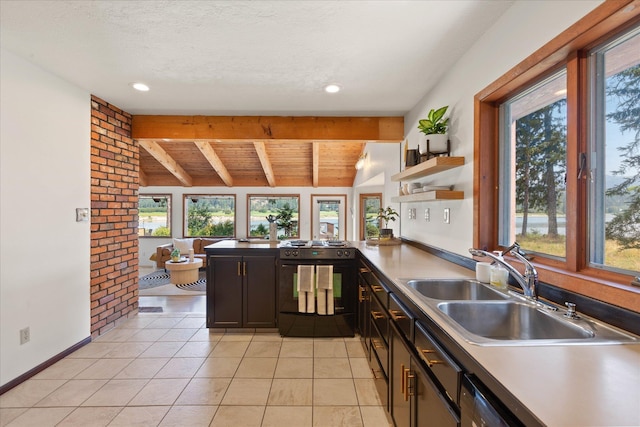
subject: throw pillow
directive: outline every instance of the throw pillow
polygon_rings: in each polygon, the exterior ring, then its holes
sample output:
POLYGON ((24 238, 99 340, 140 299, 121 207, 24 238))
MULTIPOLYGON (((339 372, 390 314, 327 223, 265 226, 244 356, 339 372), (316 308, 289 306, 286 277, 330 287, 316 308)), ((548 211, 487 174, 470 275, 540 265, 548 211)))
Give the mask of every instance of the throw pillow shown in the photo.
POLYGON ((193 239, 189 238, 184 239, 180 239, 174 238, 173 240, 173 244, 174 248, 178 248, 182 256, 183 255, 188 255, 189 251, 189 250, 193 248, 193 239))

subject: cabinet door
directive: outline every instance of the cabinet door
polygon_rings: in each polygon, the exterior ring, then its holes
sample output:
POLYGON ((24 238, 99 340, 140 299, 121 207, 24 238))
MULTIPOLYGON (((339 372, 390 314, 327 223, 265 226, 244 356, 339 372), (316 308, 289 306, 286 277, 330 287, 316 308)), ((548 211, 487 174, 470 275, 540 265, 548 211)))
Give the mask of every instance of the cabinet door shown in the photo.
POLYGON ((243 327, 276 327, 276 275, 275 266, 276 264, 274 256, 243 256, 242 272, 244 277, 243 327))
MULTIPOLYGON (((369 349, 367 344, 370 334, 369 330, 370 326, 369 316, 370 318, 369 288, 368 286, 361 276, 358 276, 358 329, 362 342, 366 349, 369 349)), ((369 357, 369 353, 367 350, 367 357, 369 357)))
POLYGON ((242 274, 242 257, 238 256, 211 256, 209 259, 210 263, 209 267, 210 284, 208 284, 207 301, 207 327, 238 327, 242 326, 243 277, 242 274))
POLYGON ((390 395, 390 403, 391 415, 397 427, 409 427, 411 422, 411 411, 409 383, 411 370, 411 357, 407 348, 394 323, 390 322, 390 334, 391 351, 389 375, 390 395))
POLYGON ((447 400, 438 390, 428 375, 419 362, 412 358, 411 365, 412 382, 410 384, 410 393, 412 396, 414 407, 412 412, 414 416, 414 427, 458 427, 460 423, 459 417, 450 407, 447 400))

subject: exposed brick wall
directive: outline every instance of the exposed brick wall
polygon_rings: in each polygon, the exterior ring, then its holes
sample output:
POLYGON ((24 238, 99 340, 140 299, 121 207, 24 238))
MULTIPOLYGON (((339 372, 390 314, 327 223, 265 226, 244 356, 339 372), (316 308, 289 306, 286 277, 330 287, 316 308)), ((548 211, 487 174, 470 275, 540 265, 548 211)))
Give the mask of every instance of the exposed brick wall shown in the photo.
POLYGON ((91 334, 95 337, 114 327, 119 320, 138 308, 138 238, 137 233, 138 211, 138 193, 139 153, 137 144, 131 137, 131 115, 97 97, 92 96, 91 119, 92 123, 91 142, 91 334))

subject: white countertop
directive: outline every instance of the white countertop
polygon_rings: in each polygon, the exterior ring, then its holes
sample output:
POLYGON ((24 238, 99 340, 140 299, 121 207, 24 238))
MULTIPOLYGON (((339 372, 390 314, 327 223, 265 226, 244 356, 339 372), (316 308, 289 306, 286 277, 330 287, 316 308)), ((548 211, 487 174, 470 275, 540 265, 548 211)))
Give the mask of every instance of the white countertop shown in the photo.
MULTIPOLYGON (((640 344, 566 345, 514 347, 482 347, 467 342, 447 323, 439 320, 439 315, 428 305, 415 298, 407 290, 406 295, 413 301, 496 379, 545 424, 552 427, 603 426, 640 426, 640 344)), ((355 245, 372 264, 385 274, 402 292, 406 288, 397 278, 442 278, 473 277, 475 272, 456 265, 406 244, 395 246, 367 246, 363 241, 355 245)))

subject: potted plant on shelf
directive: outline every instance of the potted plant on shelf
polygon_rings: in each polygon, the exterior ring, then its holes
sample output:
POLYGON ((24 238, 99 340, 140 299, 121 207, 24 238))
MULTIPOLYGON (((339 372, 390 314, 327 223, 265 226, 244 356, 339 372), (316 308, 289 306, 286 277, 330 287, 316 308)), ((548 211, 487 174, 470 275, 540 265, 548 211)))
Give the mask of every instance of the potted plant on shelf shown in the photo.
POLYGON ((418 130, 428 136, 421 150, 422 154, 426 156, 426 160, 433 156, 444 154, 450 155, 450 151, 447 132, 448 128, 449 118, 444 119, 444 115, 449 107, 445 106, 434 110, 430 109, 426 119, 419 120, 418 130))
POLYGON ((393 230, 387 227, 389 222, 397 220, 398 214, 395 210, 389 206, 386 208, 380 208, 378 212, 377 218, 383 222, 383 227, 381 228, 379 233, 380 239, 389 239, 393 238, 393 230))

